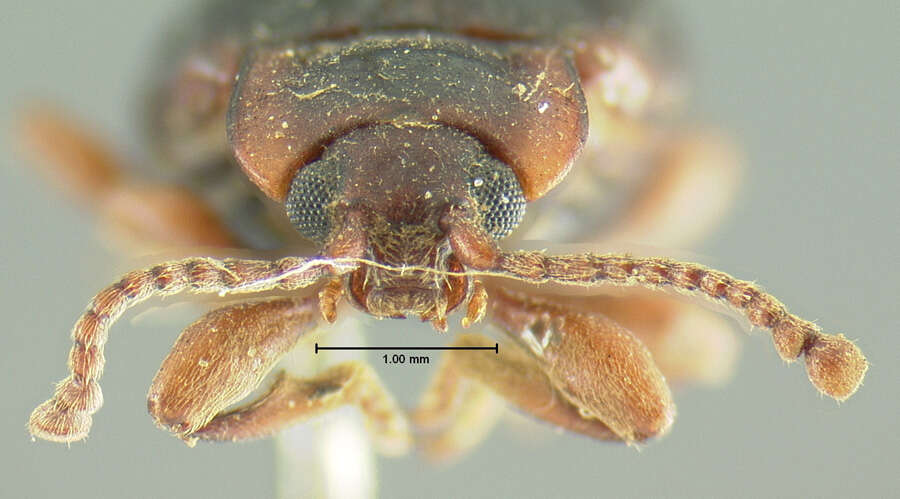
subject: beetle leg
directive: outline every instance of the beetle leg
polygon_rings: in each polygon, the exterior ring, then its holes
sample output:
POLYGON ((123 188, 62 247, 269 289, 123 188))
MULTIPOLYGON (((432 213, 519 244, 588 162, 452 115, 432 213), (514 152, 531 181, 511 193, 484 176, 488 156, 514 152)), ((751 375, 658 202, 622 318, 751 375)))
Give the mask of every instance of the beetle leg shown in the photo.
POLYGON ((347 403, 358 404, 372 424, 373 431, 386 449, 402 452, 409 439, 404 417, 370 368, 358 363, 341 364, 310 380, 301 380, 281 373, 266 394, 246 406, 223 413, 224 409, 250 394, 279 359, 315 326, 319 316, 318 297, 299 299, 281 299, 258 303, 229 306, 210 313, 184 330, 153 380, 148 397, 148 409, 159 426, 174 433, 192 446, 197 439, 234 441, 265 437, 295 423, 347 403))
MULTIPOLYGON (((536 360, 516 345, 504 344, 498 353, 483 350, 465 351, 451 350, 446 353, 413 415, 419 433, 420 449, 431 459, 446 461, 465 453, 480 443, 494 426, 502 414, 498 396, 524 412, 555 426, 603 440, 622 440, 603 422, 594 418, 585 418, 578 407, 567 400, 554 385, 536 360)), ((472 333, 460 335, 452 345, 457 347, 482 346, 491 341, 487 337, 472 333)))
POLYGON ((565 304, 580 312, 605 315, 631 332, 646 346, 669 383, 692 382, 713 385, 726 381, 731 375, 741 347, 733 327, 728 319, 703 307, 648 292, 639 292, 622 296, 566 296, 565 304))
POLYGON ((669 139, 651 159, 651 168, 637 192, 616 218, 616 224, 599 234, 601 240, 675 248, 686 247, 697 241, 716 225, 729 206, 736 190, 740 169, 740 161, 734 147, 725 140, 712 134, 697 133, 669 139))
MULTIPOLYGON (((559 427, 600 439, 633 443, 664 433, 673 422, 675 411, 668 387, 645 347, 622 327, 600 316, 578 313, 563 307, 533 303, 504 294, 491 296, 492 320, 523 346, 531 347, 530 354, 516 345, 504 345, 499 352, 451 350, 447 353, 413 417, 423 433, 422 447, 429 457, 447 459, 476 446, 498 419, 493 400, 485 391, 492 391, 527 413, 559 427)), ((479 346, 490 341, 478 334, 465 334, 456 339, 455 346, 479 346)))
POLYGON ((378 443, 388 452, 401 453, 409 446, 409 435, 405 418, 371 369, 359 363, 347 363, 335 366, 313 379, 303 380, 281 374, 266 394, 246 406, 223 413, 226 408, 250 394, 281 357, 315 326, 320 315, 317 296, 299 299, 281 299, 258 303, 229 306, 210 313, 184 330, 153 380, 148 397, 148 409, 159 426, 174 433, 192 446, 197 439, 238 441, 269 436, 288 426, 347 403, 357 404, 367 417, 378 443))
MULTIPOLYGON (((562 201, 571 203, 568 209, 579 225, 585 220, 597 220, 598 193, 610 199, 616 225, 609 227, 585 227, 583 231, 568 235, 570 239, 585 243, 589 239, 643 244, 658 247, 685 247, 708 231, 725 212, 733 196, 737 182, 740 162, 734 148, 722 137, 702 131, 684 132, 656 124, 677 111, 683 96, 677 74, 651 62, 652 56, 634 45, 614 37, 594 36, 573 46, 588 106, 591 132, 582 156, 562 188, 562 201)), ((549 230, 554 230, 564 218, 551 215, 549 230)))
POLYGON ((683 248, 691 245, 712 229, 728 210, 735 193, 740 174, 740 161, 734 147, 724 139, 711 133, 695 132, 671 137, 661 133, 641 129, 630 132, 640 137, 653 134, 663 137, 622 140, 632 146, 612 145, 591 145, 559 188, 554 204, 544 205, 524 237, 563 241, 637 244, 659 248, 683 248), (614 222, 608 226, 599 220, 614 222))
POLYGON ((304 336, 315 327, 318 318, 317 297, 299 299, 283 299, 224 307, 211 312, 189 326, 182 332, 154 378, 148 397, 148 410, 159 425, 186 439, 229 405, 241 400, 254 390, 283 354, 289 350, 304 336))
POLYGON ((197 439, 217 441, 235 441, 266 437, 286 428, 342 406, 350 404, 358 407, 366 418, 368 428, 379 450, 387 455, 400 455, 408 452, 412 439, 406 417, 371 367, 359 362, 346 362, 334 366, 314 378, 304 379, 293 377, 282 372, 268 392, 257 400, 245 406, 216 416, 207 424, 184 437, 191 443, 197 439))
POLYGON ((33 109, 23 118, 22 138, 27 149, 33 152, 48 165, 48 175, 63 191, 100 212, 120 235, 156 247, 187 246, 233 247, 238 245, 236 239, 210 207, 201 199, 186 189, 175 186, 147 185, 139 179, 127 178, 122 164, 108 146, 84 131, 83 127, 58 113, 47 109, 33 109))
MULTIPOLYGON (((498 421, 503 412, 501 401, 493 392, 508 392, 508 386, 515 386, 525 392, 540 393, 543 386, 532 382, 541 380, 539 376, 520 376, 524 370, 512 368, 509 362, 499 360, 493 352, 451 350, 446 352, 412 416, 418 432, 419 448, 427 457, 436 461, 448 461, 464 454, 479 444, 488 434, 498 421), (519 375, 518 385, 511 385, 508 381, 519 375)), ((453 347, 482 346, 492 341, 480 334, 464 334, 457 337, 453 343, 453 347)), ((509 359, 504 349, 504 359, 509 359)))
POLYGON ((230 293, 253 293, 274 290, 290 291, 310 287, 324 277, 344 273, 357 267, 353 264, 347 265, 331 259, 287 257, 274 261, 261 261, 234 259, 191 258, 169 262, 146 269, 130 272, 95 296, 72 330, 73 346, 69 355, 69 375, 58 384, 52 398, 39 405, 31 414, 28 425, 32 435, 51 441, 70 442, 84 439, 88 434, 92 420, 91 416, 102 406, 102 394, 99 384, 105 362, 104 349, 112 324, 128 309, 153 296, 167 296, 186 291, 224 295, 230 293))
POLYGON ((236 247, 242 244, 207 203, 187 189, 172 185, 155 185, 121 184, 106 197, 99 208, 115 239, 127 242, 136 242, 142 249, 147 246, 166 249, 172 247, 236 247))
POLYGON ((19 139, 25 152, 35 156, 41 164, 51 168, 49 178, 68 194, 86 203, 93 203, 96 198, 106 193, 114 185, 121 182, 122 168, 118 161, 105 145, 87 134, 81 126, 59 113, 43 106, 24 111, 20 119, 19 139))
POLYGON ((576 46, 575 50, 589 111, 591 132, 579 161, 557 190, 555 204, 544 206, 541 215, 533 220, 532 232, 523 237, 581 242, 598 241, 648 245, 655 247, 686 247, 710 230, 727 210, 735 192, 740 170, 740 161, 735 147, 718 134, 702 131, 681 131, 658 126, 660 116, 671 115, 678 102, 677 80, 647 70, 640 53, 613 40, 596 40, 592 43, 576 46), (614 225, 606 226, 597 220, 613 221, 614 225))
POLYGON ((491 296, 491 321, 528 350, 534 366, 545 376, 556 395, 576 409, 582 420, 601 422, 618 439, 628 443, 642 441, 666 432, 674 420, 675 408, 669 388, 647 349, 632 333, 613 321, 599 314, 581 313, 571 308, 548 301, 539 301, 526 296, 495 290, 491 296))

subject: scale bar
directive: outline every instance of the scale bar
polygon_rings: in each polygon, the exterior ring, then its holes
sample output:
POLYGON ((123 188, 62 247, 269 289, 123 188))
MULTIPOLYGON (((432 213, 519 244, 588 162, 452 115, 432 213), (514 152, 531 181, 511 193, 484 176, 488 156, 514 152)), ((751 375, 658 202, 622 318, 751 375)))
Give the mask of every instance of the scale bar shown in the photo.
POLYGON ((320 346, 315 342, 315 351, 316 355, 320 350, 492 350, 499 355, 499 344, 497 343, 493 346, 473 346, 469 347, 463 346, 450 346, 428 347, 386 347, 364 346, 320 346))

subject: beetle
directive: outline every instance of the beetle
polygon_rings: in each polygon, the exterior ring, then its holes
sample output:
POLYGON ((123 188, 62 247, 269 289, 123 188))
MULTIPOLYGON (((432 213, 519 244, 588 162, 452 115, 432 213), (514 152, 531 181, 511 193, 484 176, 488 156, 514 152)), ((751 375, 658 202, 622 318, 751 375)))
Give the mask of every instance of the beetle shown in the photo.
MULTIPOLYGON (((600 439, 634 443, 665 433, 674 419, 674 403, 665 379, 694 379, 705 372, 699 358, 684 362, 701 374, 663 363, 669 347, 653 338, 674 334, 665 316, 686 309, 647 294, 613 299, 599 293, 616 287, 688 294, 742 313, 753 325, 770 330, 778 353, 789 362, 805 355, 810 381, 823 393, 843 401, 857 389, 868 366, 859 349, 843 336, 824 333, 754 285, 700 265, 665 258, 591 253, 563 255, 503 249, 522 231, 607 241, 642 234, 644 240, 666 241, 669 216, 703 225, 696 215, 716 209, 673 204, 681 193, 698 191, 694 179, 714 176, 727 154, 700 138, 681 136, 652 119, 667 111, 667 65, 628 30, 632 7, 625 2, 558 2, 551 11, 539 2, 470 2, 463 8, 430 1, 211 2, 179 43, 183 49, 172 72, 164 71, 150 121, 165 162, 175 164, 189 189, 170 185, 148 187, 124 177, 102 148, 54 117, 35 117, 32 136, 54 138, 51 150, 84 198, 105 200, 102 207, 139 236, 163 244, 298 248, 301 237, 318 246, 312 256, 287 256, 274 260, 198 257, 167 262, 130 273, 96 296, 74 327, 69 375, 32 415, 28 427, 35 437, 66 442, 84 439, 103 400, 98 384, 109 327, 125 310, 150 297, 179 293, 244 294, 276 292, 279 297, 227 306, 208 314, 184 330, 152 383, 147 406, 158 424, 186 441, 260 438, 344 403, 357 404, 370 421, 375 439, 386 452, 405 452, 412 440, 409 421, 369 367, 358 363, 340 364, 309 380, 281 375, 258 400, 230 411, 225 408, 251 394, 282 355, 321 322, 334 322, 344 302, 380 318, 416 317, 446 331, 449 313, 462 309, 465 328, 488 322, 505 333, 509 343, 501 355, 450 352, 410 419, 433 453, 456 453, 471 444, 453 439, 485 389, 496 393, 529 414, 560 427, 600 439), (646 168, 632 201, 621 208, 622 224, 605 227, 593 213, 595 199, 578 191, 601 184, 607 162, 646 168), (661 324, 646 324, 653 310, 663 310, 661 324), (544 216, 561 223, 548 230, 544 216), (589 290, 572 298, 571 289, 589 290)), ((470 333, 455 340, 456 347, 485 344, 486 337, 470 333)), ((716 186, 700 189, 694 197, 716 204, 716 186)))

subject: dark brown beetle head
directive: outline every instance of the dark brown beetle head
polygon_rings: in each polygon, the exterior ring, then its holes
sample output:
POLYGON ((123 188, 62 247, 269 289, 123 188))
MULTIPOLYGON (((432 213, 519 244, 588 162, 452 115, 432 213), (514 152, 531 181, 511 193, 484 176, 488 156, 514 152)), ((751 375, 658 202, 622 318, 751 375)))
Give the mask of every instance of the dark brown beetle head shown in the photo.
POLYGON ((359 128, 331 143, 323 156, 297 172, 285 203, 287 213, 295 227, 305 236, 325 245, 325 252, 331 257, 364 257, 392 268, 406 268, 405 273, 365 266, 350 276, 350 289, 357 302, 374 315, 397 317, 412 314, 431 319, 441 317, 464 298, 466 279, 414 270, 420 268, 461 271, 466 267, 484 268, 492 266, 495 256, 494 241, 508 235, 524 217, 526 200, 518 181, 510 168, 486 152, 480 142, 460 131, 443 125, 405 124, 383 124, 359 128))
POLYGON ((526 202, 541 197, 564 177, 584 142, 587 130, 586 104, 570 54, 559 48, 521 42, 483 42, 415 34, 385 38, 370 37, 338 45, 326 41, 290 48, 261 48, 247 57, 235 88, 228 120, 229 136, 237 158, 250 178, 270 197, 284 203, 290 220, 303 235, 323 245, 325 256, 365 258, 384 266, 365 265, 349 276, 348 287, 356 302, 373 315, 388 317, 418 316, 438 323, 466 298, 468 279, 419 269, 459 272, 493 267, 497 253, 495 242, 509 234, 522 220, 526 202))

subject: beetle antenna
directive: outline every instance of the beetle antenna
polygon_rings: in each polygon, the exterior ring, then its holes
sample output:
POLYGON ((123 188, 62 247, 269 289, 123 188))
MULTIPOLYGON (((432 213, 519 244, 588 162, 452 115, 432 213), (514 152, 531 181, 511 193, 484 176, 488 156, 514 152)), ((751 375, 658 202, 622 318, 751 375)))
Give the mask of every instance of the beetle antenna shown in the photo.
POLYGON ((294 290, 311 286, 324 277, 339 275, 357 268, 355 263, 337 259, 288 257, 272 261, 233 259, 191 258, 167 262, 147 269, 132 271, 96 295, 75 325, 72 332, 73 346, 70 352, 68 363, 71 374, 58 384, 53 397, 36 408, 29 419, 28 428, 33 436, 52 441, 70 442, 84 439, 90 430, 92 416, 103 404, 102 394, 98 381, 102 373, 105 361, 103 351, 111 325, 128 309, 153 296, 168 296, 184 291, 200 294, 211 293, 222 295, 233 293, 252 293, 273 290, 294 290))
POLYGON ((819 391, 839 401, 845 400, 857 390, 868 368, 867 361, 858 347, 842 335, 826 334, 816 325, 790 313, 782 303, 753 283, 736 279, 725 273, 692 263, 687 263, 665 258, 642 258, 619 254, 587 254, 551 256, 531 250, 501 254, 496 268, 486 274, 513 278, 533 284, 552 283, 590 287, 604 285, 636 287, 675 292, 692 296, 699 296, 730 307, 745 316, 751 324, 769 330, 778 353, 786 361, 790 362, 805 354, 807 371, 810 380, 819 391))

